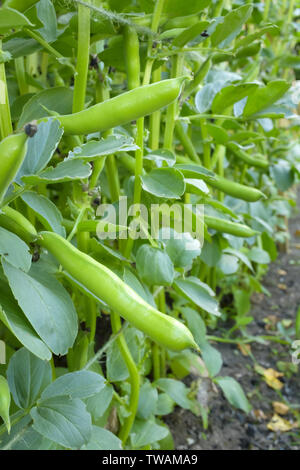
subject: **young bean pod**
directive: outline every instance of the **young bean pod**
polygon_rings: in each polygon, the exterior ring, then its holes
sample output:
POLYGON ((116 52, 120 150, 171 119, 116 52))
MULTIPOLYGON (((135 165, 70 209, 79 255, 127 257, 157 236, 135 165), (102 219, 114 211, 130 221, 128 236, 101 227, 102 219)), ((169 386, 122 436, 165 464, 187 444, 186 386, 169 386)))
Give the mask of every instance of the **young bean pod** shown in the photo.
POLYGON ((179 78, 165 80, 148 85, 142 86, 129 91, 79 112, 69 115, 55 116, 60 121, 66 135, 79 135, 108 130, 117 126, 125 124, 152 113, 166 106, 171 103, 179 96, 183 83, 188 78, 184 76, 179 78))
POLYGON ((179 351, 188 348, 192 348, 199 349, 195 342, 191 333, 181 322, 171 317, 160 312, 146 302, 131 288, 126 284, 115 274, 105 266, 96 261, 88 255, 80 251, 70 243, 58 234, 51 232, 40 232, 40 244, 48 250, 60 263, 67 272, 78 282, 84 286, 100 299, 107 303, 112 309, 138 329, 142 331, 158 343, 167 348, 175 351, 179 351))
POLYGON ((7 380, 2 376, 0 374, 0 416, 3 420, 7 428, 9 434, 11 425, 10 426, 9 410, 10 406, 11 398, 10 392, 7 380))
POLYGON ((258 233, 246 225, 229 221, 225 219, 205 215, 204 220, 207 226, 212 229, 216 230, 220 232, 230 234, 239 237, 246 237, 244 238, 252 237, 258 233))
POLYGON ((1 141, 0 146, 0 203, 1 203, 9 186, 12 182, 17 174, 22 164, 26 154, 27 146, 26 144, 27 140, 27 135, 23 132, 15 135, 14 134, 7 137, 1 141))
POLYGON ((255 202, 262 198, 266 198, 266 196, 259 190, 255 188, 240 184, 222 177, 198 165, 194 164, 179 164, 175 167, 180 170, 186 178, 201 179, 211 186, 233 197, 244 200, 250 202, 255 202))

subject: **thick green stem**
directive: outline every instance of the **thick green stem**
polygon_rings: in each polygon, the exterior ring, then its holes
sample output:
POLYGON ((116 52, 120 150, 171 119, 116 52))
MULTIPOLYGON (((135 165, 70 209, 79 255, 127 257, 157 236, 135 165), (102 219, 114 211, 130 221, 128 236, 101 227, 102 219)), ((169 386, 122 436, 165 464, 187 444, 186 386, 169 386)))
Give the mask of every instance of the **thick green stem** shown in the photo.
POLYGON ((263 19, 264 22, 268 20, 269 13, 271 2, 271 0, 265 0, 264 6, 263 19))
MULTIPOLYGON (((178 103, 179 102, 175 101, 169 105, 167 110, 165 130, 164 139, 164 148, 171 150, 173 150, 173 141, 175 125, 178 109, 178 103)), ((183 54, 179 54, 174 57, 172 67, 172 73, 171 71, 172 78, 178 77, 182 74, 183 62, 184 58, 183 54)))
MULTIPOLYGON (((150 132, 149 137, 149 147, 153 150, 155 150, 159 148, 160 136, 161 110, 155 112, 150 116, 149 123, 149 128, 150 132)), ((161 71, 162 71, 161 67, 158 67, 157 69, 153 71, 152 78, 152 84, 161 80, 161 71)))
POLYGON ((76 72, 74 86, 73 109, 73 113, 81 111, 84 108, 89 61, 90 35, 90 9, 82 5, 78 5, 78 46, 77 59, 76 72))
MULTIPOLYGON (((131 430, 132 426, 134 422, 138 407, 139 398, 139 394, 140 380, 139 373, 136 365, 133 359, 128 347, 123 334, 122 334, 117 338, 117 342, 124 361, 127 367, 129 373, 130 379, 131 390, 129 406, 129 416, 125 420, 123 425, 119 433, 119 437, 122 441, 123 445, 125 445, 131 430)), ((111 321, 113 333, 116 335, 121 328, 121 322, 120 317, 116 312, 111 312, 111 321)))
POLYGON ((184 130, 182 123, 178 120, 175 125, 175 130, 176 134, 180 141, 185 151, 190 158, 194 161, 198 163, 202 162, 201 161, 196 151, 192 142, 192 141, 188 135, 184 130))
POLYGON ((119 182, 118 171, 114 155, 109 155, 106 159, 106 167, 107 175, 109 186, 111 198, 111 201, 114 202, 118 201, 119 197, 120 188, 119 186, 119 182))
POLYGON ((19 57, 15 59, 15 68, 18 85, 19 89, 20 95, 26 94, 28 92, 28 88, 25 76, 25 74, 24 57, 19 57))
POLYGON ((200 126, 202 138, 203 146, 203 160, 204 166, 208 169, 210 169, 211 165, 210 152, 210 144, 208 141, 208 133, 207 129, 206 120, 204 119, 200 119, 200 126))

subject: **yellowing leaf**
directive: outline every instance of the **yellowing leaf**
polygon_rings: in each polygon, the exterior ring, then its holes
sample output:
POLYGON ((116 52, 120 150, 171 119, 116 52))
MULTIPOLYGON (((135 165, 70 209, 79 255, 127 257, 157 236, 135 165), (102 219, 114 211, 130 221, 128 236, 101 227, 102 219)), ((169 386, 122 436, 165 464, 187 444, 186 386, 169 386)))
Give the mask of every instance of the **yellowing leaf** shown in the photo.
POLYGON ((287 290, 287 286, 285 284, 281 283, 277 284, 277 287, 282 290, 287 290))
POLYGON ((280 373, 273 369, 269 368, 264 370, 264 375, 263 373, 266 382, 268 386, 276 390, 280 390, 283 386, 283 383, 277 378, 283 376, 283 373, 280 373))
POLYGON ((267 425, 268 429, 275 432, 281 431, 279 432, 286 432, 296 427, 298 427, 297 423, 292 423, 276 414, 274 414, 271 420, 267 425))
POLYGON ((263 376, 268 386, 276 390, 280 390, 283 386, 283 384, 278 378, 278 377, 282 377, 284 374, 277 371, 271 368, 267 369, 266 369, 259 365, 256 365, 254 369, 258 373, 263 376))
POLYGON ((241 352, 243 356, 249 356, 249 353, 251 353, 251 348, 250 344, 246 344, 238 343, 237 346, 240 351, 241 352))
POLYGON ((273 407, 276 414, 283 415, 287 414, 289 411, 289 407, 285 404, 281 402, 273 401, 275 402, 272 402, 273 407))
POLYGON ((267 418, 267 417, 263 411, 259 409, 257 409, 253 411, 255 418, 259 420, 260 421, 266 420, 267 418))

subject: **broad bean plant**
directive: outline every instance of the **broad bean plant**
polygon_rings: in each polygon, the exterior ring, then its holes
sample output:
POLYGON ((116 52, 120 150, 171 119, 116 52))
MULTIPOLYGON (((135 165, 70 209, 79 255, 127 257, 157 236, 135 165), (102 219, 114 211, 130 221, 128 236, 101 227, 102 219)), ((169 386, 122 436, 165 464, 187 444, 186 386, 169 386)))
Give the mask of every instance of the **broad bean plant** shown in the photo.
POLYGON ((197 400, 197 379, 189 387, 181 380, 189 375, 209 378, 233 406, 248 414, 252 405, 238 382, 223 373, 218 341, 246 344, 255 340, 247 333, 253 292, 267 292, 261 283, 269 264, 288 243, 287 221, 295 205, 295 188, 300 172, 299 117, 299 8, 294 0, 183 0, 5 0, 0 11, 0 449, 98 449, 174 449, 173 437, 163 418, 179 406, 198 415, 205 430, 209 422, 209 407, 197 400), (233 300, 229 306, 224 299, 230 294, 233 300))

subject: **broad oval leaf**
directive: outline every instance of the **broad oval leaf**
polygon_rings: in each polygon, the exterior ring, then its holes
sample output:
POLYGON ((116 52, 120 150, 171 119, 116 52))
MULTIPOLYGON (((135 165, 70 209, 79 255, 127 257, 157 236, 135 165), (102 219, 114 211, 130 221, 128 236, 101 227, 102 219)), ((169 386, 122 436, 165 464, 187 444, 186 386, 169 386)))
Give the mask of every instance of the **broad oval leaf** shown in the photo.
POLYGON ((50 167, 45 170, 37 175, 30 175, 21 177, 23 182, 29 185, 36 185, 41 183, 48 184, 53 184, 82 179, 88 178, 92 173, 92 169, 89 163, 85 163, 80 160, 65 160, 60 163, 54 168, 50 167))
POLYGON ((221 388, 225 396, 231 405, 242 410, 247 414, 252 408, 244 393, 244 392, 240 385, 236 380, 231 377, 216 377, 214 380, 221 388))
POLYGON ((20 28, 25 27, 34 26, 28 19, 27 17, 20 12, 14 9, 7 7, 1 7, 0 12, 0 34, 5 34, 12 29, 20 28))
POLYGON ((31 264, 31 255, 28 247, 25 242, 16 235, 5 229, 0 226, 0 256, 2 255, 7 261, 15 267, 21 269, 26 272, 28 272, 30 268, 31 264))
POLYGON ((32 408, 30 414, 33 420, 33 428, 44 437, 53 441, 66 448, 73 449, 79 449, 90 440, 92 429, 91 416, 86 410, 85 404, 79 398, 70 398, 67 396, 59 396, 39 401, 38 406, 32 408))
POLYGON ((51 360, 51 353, 49 349, 41 339, 33 328, 20 308, 17 302, 14 298, 7 284, 0 279, 0 319, 11 331, 21 343, 24 346, 31 352, 42 360, 51 360))
POLYGON ((149 285, 171 285, 174 279, 175 273, 173 264, 168 254, 160 249, 149 246, 151 245, 144 244, 138 249, 136 257, 136 265, 139 276, 149 285))
POLYGON ((52 119, 46 122, 42 122, 38 125, 38 129, 35 135, 28 139, 26 156, 17 176, 16 179, 19 183, 23 175, 29 175, 37 173, 44 169, 52 157, 61 139, 63 132, 58 122, 52 119))
POLYGON ((102 428, 98 426, 92 426, 92 432, 91 437, 88 443, 81 448, 81 450, 122 450, 122 441, 111 432, 106 429, 102 428))
POLYGON ((141 177, 142 185, 143 189, 149 193, 157 197, 163 198, 174 199, 180 199, 184 193, 185 189, 185 185, 184 178, 181 172, 174 168, 161 168, 159 169, 154 169, 148 174, 141 177))
POLYGON ((243 112, 243 116, 246 117, 250 116, 259 112, 262 110, 267 108, 280 99, 286 92, 290 88, 290 84, 285 80, 274 80, 269 82, 266 86, 258 88, 248 99, 243 112))
POLYGON ((56 278, 35 266, 27 273, 15 268, 3 259, 3 269, 13 293, 28 320, 41 338, 52 351, 56 354, 64 355, 73 344, 78 331, 77 316, 73 303, 68 293, 56 278))
POLYGON ((185 297, 204 310, 213 315, 220 316, 220 313, 218 307, 218 302, 211 296, 215 293, 205 284, 200 281, 197 278, 191 277, 184 279, 178 279, 174 281, 173 287, 185 297))
POLYGON ((58 378, 47 387, 43 392, 41 396, 42 400, 58 396, 66 395, 73 398, 81 398, 81 399, 89 397, 97 393, 104 387, 105 383, 105 378, 95 372, 81 370, 70 373, 65 374, 58 378))
POLYGON ((37 217, 45 227, 48 230, 53 231, 64 237, 65 235, 65 229, 62 224, 62 216, 59 210, 53 202, 48 198, 33 191, 25 191, 21 196, 23 200, 35 213, 37 217))
POLYGON ((75 147, 68 155, 68 159, 81 159, 91 161, 95 159, 99 159, 102 155, 103 157, 117 152, 130 151, 136 150, 138 147, 134 143, 133 139, 130 137, 117 134, 119 135, 112 135, 104 139, 97 141, 92 140, 78 147, 75 147))
POLYGON ((17 126, 19 129, 32 120, 44 117, 49 116, 47 109, 54 111, 61 115, 72 113, 73 91, 71 88, 63 87, 54 87, 40 92, 36 94, 28 101, 24 107, 17 126))
POLYGON ((33 405, 37 400, 46 386, 50 384, 52 377, 52 373, 50 363, 42 360, 37 357, 24 348, 17 351, 11 358, 7 370, 7 377, 10 389, 15 402, 20 408, 27 409, 33 405))

